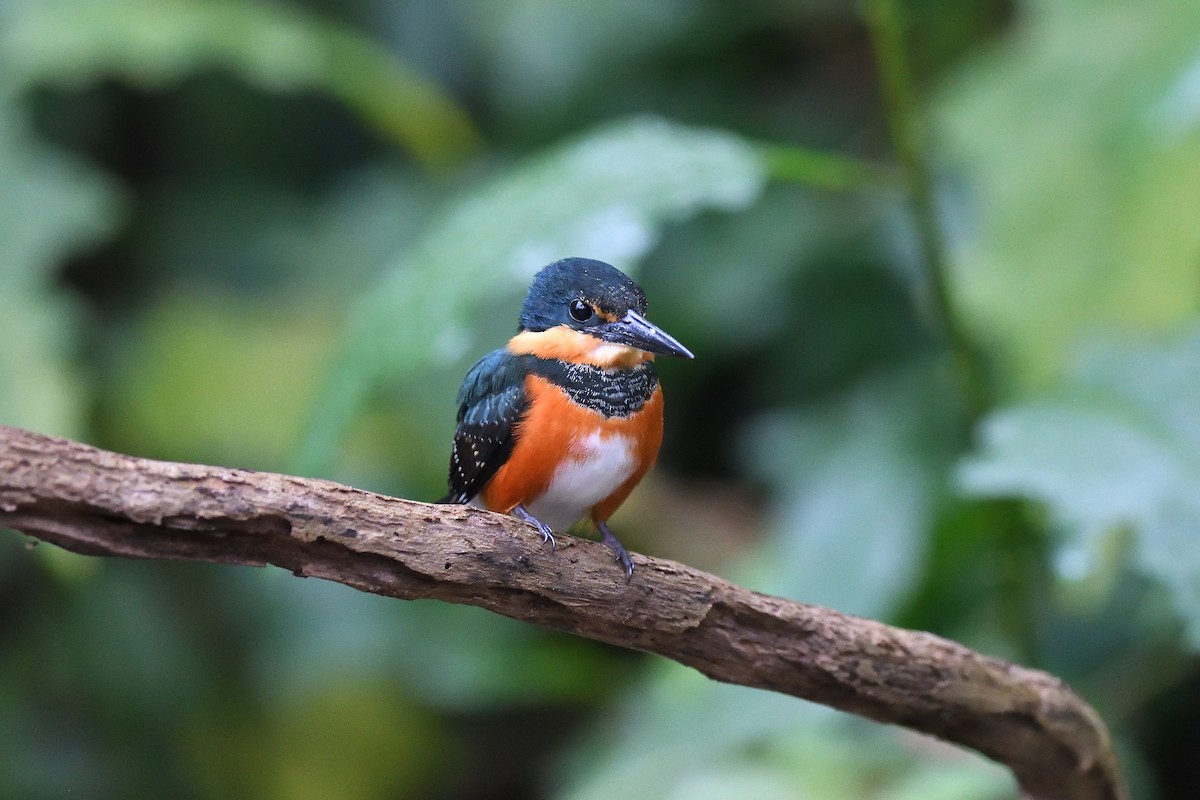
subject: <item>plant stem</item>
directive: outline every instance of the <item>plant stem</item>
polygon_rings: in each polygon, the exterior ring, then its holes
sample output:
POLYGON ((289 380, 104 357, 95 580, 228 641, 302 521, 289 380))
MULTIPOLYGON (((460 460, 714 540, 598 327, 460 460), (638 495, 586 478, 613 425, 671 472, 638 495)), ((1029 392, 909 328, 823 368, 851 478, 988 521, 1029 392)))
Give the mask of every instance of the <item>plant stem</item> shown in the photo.
POLYGON ((983 360, 956 316, 949 296, 945 245, 938 221, 931 171, 922 151, 908 55, 904 41, 901 11, 896 0, 864 0, 863 10, 876 55, 892 140, 900 165, 917 234, 924 279, 921 289, 920 303, 930 326, 945 342, 950 354, 965 407, 968 426, 979 420, 991 401, 983 360))
POLYGON ((756 146, 772 180, 794 182, 821 189, 844 190, 875 187, 893 187, 901 183, 901 177, 895 170, 880 164, 822 151, 771 143, 762 143, 756 146))
MULTIPOLYGON (((948 288, 946 247, 938 219, 932 172, 922 146, 910 61, 905 43, 902 10, 898 0, 863 0, 863 11, 876 56, 890 130, 915 225, 923 270, 920 304, 932 329, 946 344, 963 403, 965 432, 970 432, 994 402, 985 362, 955 313, 948 288)), ((1012 644, 1025 661, 1036 661, 1037 637, 1035 602, 1049 583, 1046 567, 1045 535, 1022 516, 1020 509, 1010 502, 995 501, 985 504, 988 534, 995 537, 1000 581, 1000 614, 1012 644)))

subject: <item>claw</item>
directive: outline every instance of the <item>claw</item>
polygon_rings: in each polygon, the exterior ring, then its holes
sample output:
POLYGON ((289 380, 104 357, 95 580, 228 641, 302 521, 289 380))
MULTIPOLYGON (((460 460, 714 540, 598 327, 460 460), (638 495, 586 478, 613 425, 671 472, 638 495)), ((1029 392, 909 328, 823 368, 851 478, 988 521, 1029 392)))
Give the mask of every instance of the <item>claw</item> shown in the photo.
POLYGON ((543 543, 549 542, 553 551, 556 550, 556 542, 551 529, 544 523, 531 514, 523 505, 518 505, 513 508, 513 515, 537 528, 543 537, 543 543))
POLYGON ((597 528, 601 534, 603 543, 611 549, 614 553, 616 561, 620 562, 627 577, 627 581, 631 579, 633 571, 633 562, 630 555, 623 545, 619 542, 615 536, 604 522, 597 523, 597 528))

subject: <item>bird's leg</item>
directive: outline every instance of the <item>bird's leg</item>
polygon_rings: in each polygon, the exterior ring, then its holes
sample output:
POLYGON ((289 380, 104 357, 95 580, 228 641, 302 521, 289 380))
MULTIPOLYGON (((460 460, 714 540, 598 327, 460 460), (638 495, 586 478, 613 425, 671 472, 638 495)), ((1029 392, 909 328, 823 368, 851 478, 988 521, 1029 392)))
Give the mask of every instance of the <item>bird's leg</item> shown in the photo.
POLYGON ((552 550, 556 550, 556 542, 554 538, 552 530, 544 523, 531 514, 524 506, 518 504, 512 510, 512 514, 523 521, 533 525, 539 530, 543 537, 543 543, 548 542, 551 544, 552 550))
POLYGON ((615 559, 621 563, 628 579, 632 577, 633 567, 633 562, 629 553, 625 548, 618 540, 608 527, 605 522, 597 522, 597 528, 601 534, 603 543, 611 549, 615 555, 615 559))

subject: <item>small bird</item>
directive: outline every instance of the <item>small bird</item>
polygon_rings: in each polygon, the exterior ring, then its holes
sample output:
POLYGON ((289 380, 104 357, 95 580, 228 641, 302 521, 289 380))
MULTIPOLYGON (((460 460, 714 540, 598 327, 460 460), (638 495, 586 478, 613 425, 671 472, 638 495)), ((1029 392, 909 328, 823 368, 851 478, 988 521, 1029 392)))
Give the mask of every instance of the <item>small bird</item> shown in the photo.
POLYGON ((565 258, 543 268, 535 276, 521 310, 518 333, 503 347, 481 358, 468 373, 457 396, 458 412, 449 472, 449 502, 466 503, 512 515, 533 525, 554 547, 554 531, 563 531, 585 517, 590 519, 631 578, 633 559, 605 524, 655 462, 663 436, 663 397, 653 359, 656 354, 692 359, 694 355, 676 339, 645 319, 646 297, 638 284, 610 264, 586 258, 565 258))

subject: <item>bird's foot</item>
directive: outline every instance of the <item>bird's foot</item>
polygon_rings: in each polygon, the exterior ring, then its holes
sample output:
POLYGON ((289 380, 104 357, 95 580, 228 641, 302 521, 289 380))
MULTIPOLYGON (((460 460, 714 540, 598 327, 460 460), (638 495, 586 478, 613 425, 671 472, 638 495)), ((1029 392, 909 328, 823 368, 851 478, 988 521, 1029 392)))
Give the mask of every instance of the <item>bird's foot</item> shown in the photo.
POLYGON ((627 580, 631 579, 633 571, 633 562, 631 556, 625 548, 619 541, 604 522, 598 522, 597 528, 601 534, 603 543, 613 551, 616 560, 620 562, 627 576, 627 580))
POLYGON ((523 505, 517 505, 512 509, 512 514, 523 521, 536 527, 543 537, 543 543, 549 542, 551 546, 552 550, 556 550, 556 542, 551 529, 544 523, 531 514, 523 505))

